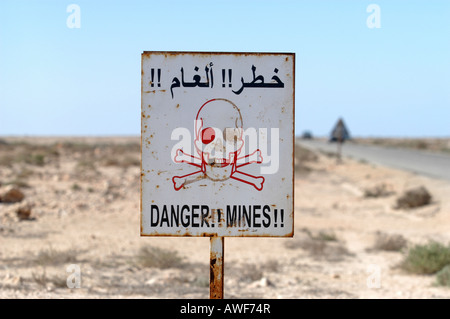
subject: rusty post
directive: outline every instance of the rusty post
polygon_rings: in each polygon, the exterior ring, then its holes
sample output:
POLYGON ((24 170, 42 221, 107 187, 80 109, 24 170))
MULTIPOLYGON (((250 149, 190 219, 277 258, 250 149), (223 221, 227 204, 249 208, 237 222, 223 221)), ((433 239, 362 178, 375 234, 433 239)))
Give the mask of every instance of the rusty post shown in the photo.
POLYGON ((210 299, 223 299, 223 294, 224 264, 224 237, 210 237, 210 299))

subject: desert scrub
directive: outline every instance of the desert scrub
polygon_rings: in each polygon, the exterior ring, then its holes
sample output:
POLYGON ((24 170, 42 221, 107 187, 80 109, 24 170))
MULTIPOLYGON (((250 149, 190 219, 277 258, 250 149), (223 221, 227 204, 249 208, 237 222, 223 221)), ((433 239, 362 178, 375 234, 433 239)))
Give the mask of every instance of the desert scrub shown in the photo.
POLYGON ((437 285, 441 286, 445 286, 450 288, 450 264, 446 266, 437 273, 436 278, 437 285))
POLYGON ((49 248, 41 250, 37 255, 34 261, 34 263, 41 266, 56 265, 66 264, 73 263, 77 262, 77 256, 80 252, 74 249, 70 249, 65 251, 56 250, 50 246, 49 248))
POLYGON ((80 187, 77 183, 73 183, 75 184, 72 184, 71 189, 73 191, 80 191, 82 190, 81 185, 80 187))
POLYGON ((339 241, 335 234, 331 232, 320 231, 318 234, 314 234, 308 229, 303 229, 302 231, 306 236, 297 237, 297 239, 290 240, 285 242, 285 247, 289 249, 295 249, 300 248, 308 253, 315 258, 323 258, 329 261, 337 262, 342 260, 346 257, 354 256, 351 252, 349 252, 345 245, 339 241))
POLYGON ((33 272, 32 275, 32 281, 43 287, 47 287, 50 285, 52 285, 57 288, 66 288, 67 286, 67 280, 65 276, 48 276, 46 273, 45 268, 42 273, 33 272))
POLYGON ((364 198, 374 198, 387 197, 395 193, 390 189, 389 185, 382 183, 365 189, 364 192, 364 198))
POLYGON ((401 209, 409 209, 419 207, 430 204, 432 200, 432 196, 424 186, 419 187, 415 188, 405 191, 401 196, 397 198, 397 206, 394 208, 401 209))
POLYGON ((294 156, 295 154, 294 160, 294 164, 295 172, 298 173, 307 173, 313 170, 312 169, 306 164, 309 163, 313 162, 318 162, 319 158, 316 153, 312 151, 297 144, 295 145, 294 156))
POLYGON ((13 164, 18 163, 24 163, 37 166, 44 166, 45 164, 45 155, 40 153, 36 154, 27 154, 23 152, 15 155, 13 154, 8 154, 1 157, 0 158, 0 165, 3 166, 7 166, 11 167, 13 164))
POLYGON ((180 257, 176 251, 166 250, 156 247, 141 247, 136 257, 137 264, 143 267, 153 267, 162 269, 171 268, 177 268, 183 265, 182 261, 182 257, 180 257))
POLYGON ((375 243, 373 248, 374 250, 391 251, 398 252, 402 250, 407 247, 407 241, 402 235, 396 234, 388 234, 380 232, 377 232, 376 235, 375 243))
POLYGON ((411 273, 420 274, 432 274, 436 273, 445 267, 445 266, 450 265, 450 247, 436 242, 429 242, 428 244, 422 245, 417 245, 411 248, 408 253, 401 265, 401 268, 411 273))
POLYGON ((79 172, 93 171, 95 172, 96 170, 95 161, 91 159, 88 159, 84 158, 78 161, 76 166, 75 169, 79 172))
POLYGON ((313 239, 321 240, 322 241, 332 241, 337 242, 338 240, 337 236, 332 232, 323 231, 319 231, 319 232, 316 236, 312 236, 313 239))
POLYGON ((131 156, 117 157, 117 155, 111 155, 115 157, 112 157, 106 158, 102 161, 102 165, 105 166, 116 166, 120 167, 125 168, 132 166, 139 166, 140 164, 140 160, 137 156, 133 157, 131 156))
POLYGON ((38 166, 44 166, 45 164, 45 155, 44 155, 40 153, 36 154, 30 154, 24 158, 25 163, 38 166))

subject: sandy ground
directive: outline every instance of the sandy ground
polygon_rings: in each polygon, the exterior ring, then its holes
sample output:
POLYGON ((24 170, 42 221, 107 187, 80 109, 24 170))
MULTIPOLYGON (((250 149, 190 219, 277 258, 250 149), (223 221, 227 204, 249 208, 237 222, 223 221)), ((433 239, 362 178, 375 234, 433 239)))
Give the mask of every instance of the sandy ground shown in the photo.
MULTIPOLYGON (((0 203, 0 298, 209 298, 209 238, 139 237, 139 138, 105 139, 72 139, 69 143, 55 138, 40 140, 28 139, 28 144, 22 144, 16 139, 5 139, 9 144, 0 145, 0 191, 16 184, 23 192, 26 198, 19 204, 0 203), (142 247, 156 247, 178 254, 182 261, 172 267, 145 267, 138 257, 142 247), (72 273, 72 264, 80 268, 81 288, 67 288, 67 279, 72 273), (32 206, 31 219, 20 221, 16 215, 17 208, 28 204, 32 206)), ((333 158, 318 153, 318 159, 307 164, 311 171, 299 173, 295 180, 295 238, 225 238, 225 298, 450 298, 450 288, 434 286, 435 276, 408 274, 398 267, 410 245, 434 240, 444 243, 450 242, 450 183, 347 159, 339 163, 333 158), (434 197, 430 205, 410 210, 394 210, 396 198, 407 188, 424 185, 434 197), (379 232, 392 235, 402 235, 408 243, 404 250, 391 252, 373 248, 379 232), (380 198, 364 198, 364 189, 385 183, 393 194, 380 198)))

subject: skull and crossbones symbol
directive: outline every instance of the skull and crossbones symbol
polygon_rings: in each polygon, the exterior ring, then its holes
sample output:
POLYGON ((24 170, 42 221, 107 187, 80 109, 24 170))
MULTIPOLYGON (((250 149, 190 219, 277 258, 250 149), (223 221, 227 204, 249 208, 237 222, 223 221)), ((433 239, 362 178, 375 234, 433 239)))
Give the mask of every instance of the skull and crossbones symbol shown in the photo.
POLYGON ((232 102, 226 99, 220 98, 216 98, 208 101, 201 106, 197 114, 195 121, 195 136, 194 145, 198 156, 185 153, 182 149, 177 149, 174 158, 174 163, 184 163, 194 167, 198 170, 182 176, 174 176, 172 179, 176 192, 188 184, 202 180, 206 178, 215 182, 228 180, 229 178, 254 186, 258 191, 262 191, 265 178, 262 176, 255 176, 239 170, 243 167, 252 164, 261 164, 263 160, 260 148, 245 156, 243 122, 239 108, 232 102))

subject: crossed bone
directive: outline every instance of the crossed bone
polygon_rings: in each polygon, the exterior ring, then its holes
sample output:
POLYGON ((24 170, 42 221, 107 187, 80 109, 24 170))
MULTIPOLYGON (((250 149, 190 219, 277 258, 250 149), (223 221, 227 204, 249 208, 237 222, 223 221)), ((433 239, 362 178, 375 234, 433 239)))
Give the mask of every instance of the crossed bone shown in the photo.
MULTIPOLYGON (((208 165, 203 159, 189 154, 184 153, 182 149, 177 149, 174 159, 175 163, 185 163, 198 168, 198 170, 182 176, 174 176, 172 179, 175 190, 179 190, 186 185, 207 178, 206 171, 206 165, 208 165)), ((240 168, 250 164, 261 164, 263 160, 261 152, 259 149, 250 154, 233 160, 232 167, 232 172, 229 178, 254 186, 258 191, 262 190, 265 179, 263 176, 256 176, 237 170, 240 168), (242 160, 246 161, 242 164, 237 164, 237 162, 242 160)))

